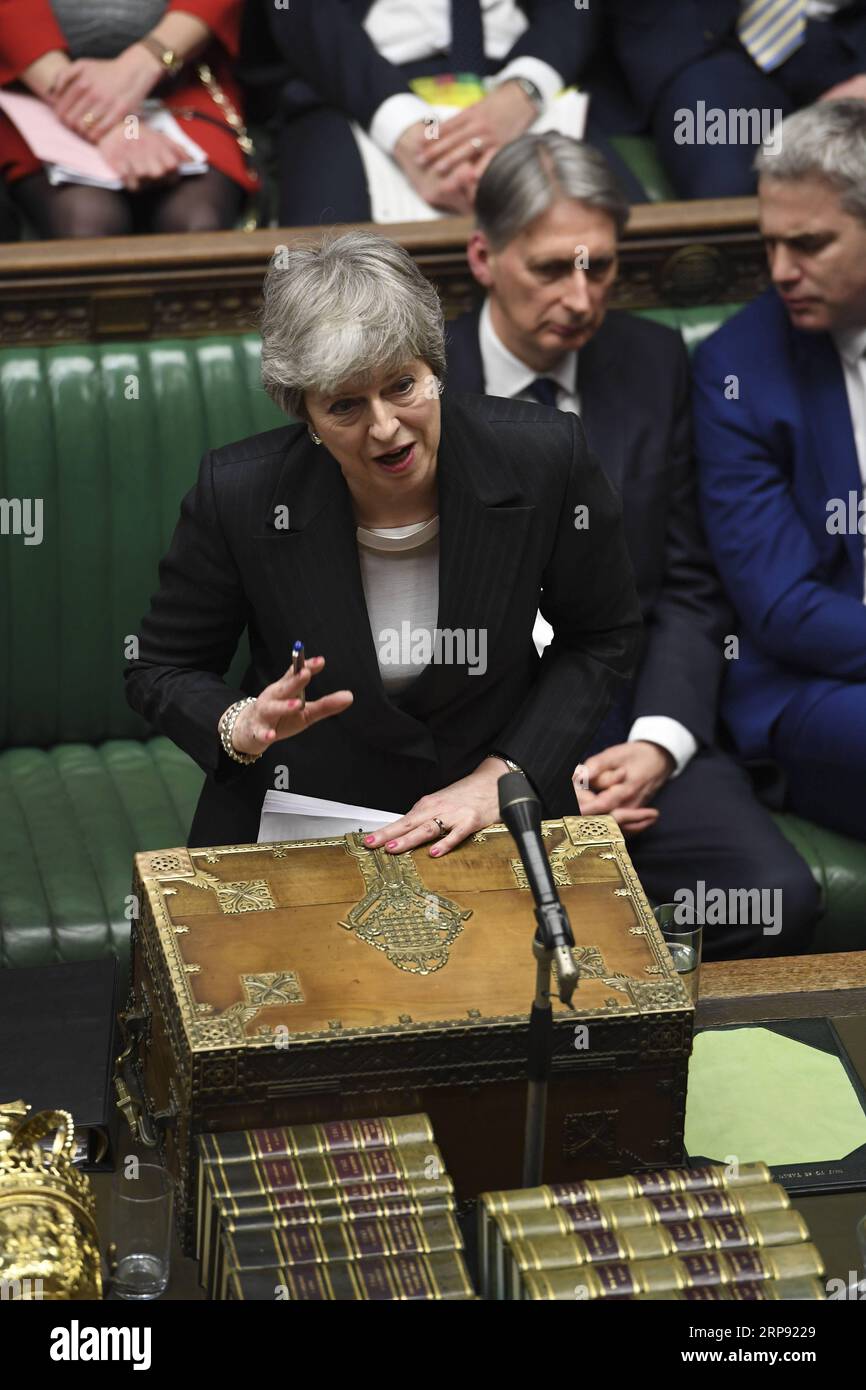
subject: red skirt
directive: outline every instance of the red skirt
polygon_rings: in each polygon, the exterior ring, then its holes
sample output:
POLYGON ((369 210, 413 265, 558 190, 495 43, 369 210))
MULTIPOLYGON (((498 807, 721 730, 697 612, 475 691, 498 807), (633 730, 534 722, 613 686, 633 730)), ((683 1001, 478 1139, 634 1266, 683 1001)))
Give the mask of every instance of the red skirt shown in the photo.
MULTIPOLYGON (((164 101, 186 134, 204 150, 210 166, 220 171, 249 193, 257 192, 259 185, 257 173, 247 163, 232 129, 227 123, 221 110, 192 69, 189 74, 183 72, 177 81, 157 87, 151 95, 164 101), (219 126, 195 116, 180 115, 182 111, 200 112, 219 121, 219 126)), ((42 165, 12 122, 0 112, 0 176, 10 183, 39 171, 42 165)), ((203 56, 210 66, 216 80, 239 115, 243 116, 241 97, 224 50, 212 50, 203 56)))

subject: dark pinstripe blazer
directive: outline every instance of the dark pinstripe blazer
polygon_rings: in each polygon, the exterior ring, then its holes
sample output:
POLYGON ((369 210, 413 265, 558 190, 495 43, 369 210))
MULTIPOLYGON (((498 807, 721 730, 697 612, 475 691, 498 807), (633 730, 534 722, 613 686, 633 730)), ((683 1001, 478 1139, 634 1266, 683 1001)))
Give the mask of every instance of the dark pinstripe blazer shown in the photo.
POLYGON ((445 397, 438 468, 440 533, 439 628, 487 630, 487 670, 475 675, 466 666, 429 664, 396 701, 385 695, 364 599, 349 493, 336 461, 296 423, 207 453, 160 570, 160 587, 141 626, 139 658, 125 670, 130 705, 193 757, 208 775, 189 837, 191 846, 255 840, 263 794, 274 785, 276 766, 289 768, 289 790, 404 812, 419 798, 470 773, 492 747, 513 758, 530 775, 549 817, 577 811, 570 773, 638 654, 640 616, 615 493, 589 452, 577 417, 534 405, 479 396, 445 397), (217 737, 217 721, 229 704, 275 680, 288 667, 292 643, 299 638, 328 664, 311 686, 310 697, 349 687, 356 697, 351 709, 269 749, 259 763, 244 768, 225 757, 217 737), (251 664, 237 690, 223 681, 245 626, 250 634, 251 664), (530 635, 543 587, 542 608, 557 637, 540 661, 530 635), (574 525, 578 506, 588 507, 588 527, 574 525), (289 529, 275 525, 281 505, 289 508, 289 529))

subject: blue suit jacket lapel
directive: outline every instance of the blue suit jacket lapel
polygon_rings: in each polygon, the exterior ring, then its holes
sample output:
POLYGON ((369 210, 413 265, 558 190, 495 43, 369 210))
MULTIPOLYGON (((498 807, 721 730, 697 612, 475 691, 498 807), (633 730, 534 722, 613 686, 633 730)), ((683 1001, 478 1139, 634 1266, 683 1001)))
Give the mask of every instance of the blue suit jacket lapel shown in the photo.
MULTIPOLYGON (((828 333, 806 334, 792 329, 800 392, 805 405, 805 416, 810 434, 811 453, 827 489, 827 499, 840 498, 847 504, 849 491, 860 495, 863 487, 842 363, 832 339, 828 333)), ((857 593, 862 595, 864 578, 863 537, 856 533, 842 536, 857 582, 857 593)))

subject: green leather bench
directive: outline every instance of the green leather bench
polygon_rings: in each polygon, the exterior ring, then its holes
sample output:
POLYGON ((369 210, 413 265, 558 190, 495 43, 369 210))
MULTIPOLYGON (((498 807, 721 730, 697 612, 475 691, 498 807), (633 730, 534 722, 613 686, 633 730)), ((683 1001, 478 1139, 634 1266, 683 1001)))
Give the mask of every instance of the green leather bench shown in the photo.
MULTIPOLYGON (((127 639, 135 633, 157 580, 157 565, 174 528, 180 499, 193 481, 202 451, 283 422, 258 382, 258 339, 246 336, 6 350, 0 353, 0 498, 43 499, 43 542, 28 546, 23 535, 0 536, 0 647, 7 667, 0 681, 0 949, 0 964, 13 967, 113 953, 127 966, 132 854, 183 843, 203 777, 198 768, 168 741, 154 737, 126 704, 121 676, 127 639)), ((866 847, 786 817, 783 827, 808 858, 825 891, 826 910, 814 949, 856 949, 866 906, 866 847)), ((661 314, 692 342, 717 325, 723 311, 705 309, 661 314)))

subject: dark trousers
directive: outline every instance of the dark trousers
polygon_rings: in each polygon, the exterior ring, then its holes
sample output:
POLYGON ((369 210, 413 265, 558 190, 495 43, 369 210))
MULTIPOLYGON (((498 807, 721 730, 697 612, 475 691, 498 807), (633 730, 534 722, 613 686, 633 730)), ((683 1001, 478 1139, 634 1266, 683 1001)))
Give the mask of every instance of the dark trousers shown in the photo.
POLYGON ((749 777, 738 764, 718 749, 701 749, 680 776, 665 783, 653 802, 661 813, 654 826, 627 839, 627 847, 643 887, 654 906, 667 902, 682 904, 682 917, 693 904, 699 922, 703 914, 703 956, 705 960, 796 954, 807 949, 818 916, 819 889, 807 865, 780 831, 754 794, 749 777), (719 910, 720 897, 711 890, 722 890, 725 905, 719 910))
POLYGON ((775 728, 772 752, 784 771, 787 784, 787 806, 796 813, 866 842, 866 683, 827 681, 825 693, 817 700, 794 700, 784 711, 775 728))
MULTIPOLYGON (((371 206, 364 168, 346 114, 338 108, 320 106, 297 112, 285 111, 279 129, 279 223, 288 226, 313 226, 371 220, 371 206)), ((591 114, 586 138, 607 158, 631 202, 646 201, 646 196, 638 182, 600 129, 595 128, 591 114)), ((447 57, 407 65, 400 69, 407 79, 449 71, 447 57)))
POLYGON ((754 194, 757 181, 752 166, 757 148, 755 144, 678 144, 674 137, 678 124, 677 111, 696 110, 700 100, 709 108, 779 111, 785 116, 816 99, 830 87, 857 74, 863 66, 842 41, 832 21, 810 21, 805 42, 785 63, 771 73, 763 73, 734 36, 712 53, 676 74, 660 93, 652 114, 651 125, 659 155, 679 195, 685 198, 706 198, 754 194))

